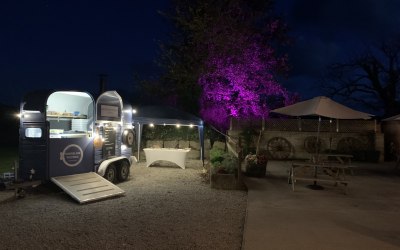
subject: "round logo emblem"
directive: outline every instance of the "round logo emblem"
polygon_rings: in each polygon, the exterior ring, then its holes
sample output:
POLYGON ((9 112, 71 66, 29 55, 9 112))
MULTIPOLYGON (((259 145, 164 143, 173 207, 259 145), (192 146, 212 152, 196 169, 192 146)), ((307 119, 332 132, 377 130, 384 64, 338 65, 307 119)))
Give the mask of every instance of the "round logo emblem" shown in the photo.
POLYGON ((63 155, 62 160, 64 163, 66 165, 70 167, 74 167, 81 163, 81 162, 83 158, 83 151, 79 145, 74 144, 70 144, 63 150, 62 155, 63 155))

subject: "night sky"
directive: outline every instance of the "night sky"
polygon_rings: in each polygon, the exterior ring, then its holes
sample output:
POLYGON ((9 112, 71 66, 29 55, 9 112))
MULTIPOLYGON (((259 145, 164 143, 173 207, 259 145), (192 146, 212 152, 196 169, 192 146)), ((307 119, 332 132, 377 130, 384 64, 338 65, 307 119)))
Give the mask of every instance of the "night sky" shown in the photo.
POLYGON ((300 93, 302 98, 306 99, 325 94, 319 85, 321 72, 323 73, 327 65, 337 62, 345 62, 365 51, 366 46, 374 44, 378 45, 384 40, 395 35, 400 35, 400 1, 396 0, 330 0, 324 1, 302 0, 277 1, 277 9, 284 14, 291 30, 290 34, 295 38, 295 43, 289 51, 289 56, 292 66, 289 79, 283 82, 288 89, 300 93))
MULTIPOLYGON (((134 80, 133 75, 135 71, 145 76, 151 76, 158 50, 157 41, 167 38, 169 25, 156 11, 165 9, 170 5, 168 0, 135 1, 125 0, 112 1, 98 0, 81 1, 77 0, 64 1, 46 0, 3 0, 0 4, 0 70, 2 90, 0 94, 0 103, 17 106, 26 91, 47 88, 60 89, 74 89, 85 90, 95 94, 98 90, 99 74, 108 74, 107 89, 133 91, 134 80)), ((333 62, 343 61, 351 57, 366 45, 379 42, 384 38, 395 34, 400 26, 400 2, 396 0, 337 0, 327 1, 297 0, 281 0, 277 2, 277 11, 283 13, 288 23, 295 41, 289 52, 289 58, 293 68, 288 79, 281 83, 289 90, 298 92, 303 99, 324 94, 316 83, 325 66, 333 62)))
POLYGON ((98 92, 99 74, 108 74, 107 89, 130 89, 134 81, 133 77, 134 71, 147 73, 152 67, 153 61, 157 54, 157 41, 167 37, 167 23, 156 11, 165 9, 168 4, 167 0, 136 1, 128 0, 108 1, 104 0, 8 0, 0 2, 0 71, 2 88, 0 102, 8 104, 18 105, 25 92, 32 89, 44 88, 63 89, 76 89, 88 91, 92 93, 98 92))

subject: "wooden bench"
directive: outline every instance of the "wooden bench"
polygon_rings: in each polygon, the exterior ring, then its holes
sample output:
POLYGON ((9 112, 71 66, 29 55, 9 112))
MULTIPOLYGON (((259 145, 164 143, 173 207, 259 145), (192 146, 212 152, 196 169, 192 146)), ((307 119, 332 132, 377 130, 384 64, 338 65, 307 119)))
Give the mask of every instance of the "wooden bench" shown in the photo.
POLYGON ((354 168, 356 168, 357 167, 351 164, 352 163, 353 155, 347 154, 338 154, 328 153, 326 154, 318 154, 318 156, 314 155, 310 157, 313 161, 314 162, 333 163, 334 164, 335 163, 347 165, 347 169, 348 169, 351 175, 354 175, 354 168))
POLYGON ((311 181, 315 183, 320 182, 326 182, 334 184, 334 186, 338 186, 338 184, 343 184, 345 188, 343 192, 347 193, 347 187, 349 183, 345 178, 345 171, 348 167, 347 165, 331 163, 323 163, 301 162, 293 162, 289 171, 288 183, 292 185, 292 190, 295 191, 295 185, 296 181, 311 181), (320 171, 324 172, 322 174, 318 173, 320 171), (300 169, 302 170, 300 174, 300 169))

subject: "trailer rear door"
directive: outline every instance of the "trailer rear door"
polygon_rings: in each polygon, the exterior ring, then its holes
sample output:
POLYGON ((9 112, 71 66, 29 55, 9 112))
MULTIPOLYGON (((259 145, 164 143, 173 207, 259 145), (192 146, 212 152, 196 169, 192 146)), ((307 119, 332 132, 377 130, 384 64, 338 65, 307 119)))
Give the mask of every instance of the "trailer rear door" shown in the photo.
POLYGON ((55 184, 61 188, 73 198, 80 203, 85 203, 98 200, 116 196, 123 195, 125 192, 117 186, 102 177, 94 172, 78 174, 73 175, 53 177, 51 179, 55 184))

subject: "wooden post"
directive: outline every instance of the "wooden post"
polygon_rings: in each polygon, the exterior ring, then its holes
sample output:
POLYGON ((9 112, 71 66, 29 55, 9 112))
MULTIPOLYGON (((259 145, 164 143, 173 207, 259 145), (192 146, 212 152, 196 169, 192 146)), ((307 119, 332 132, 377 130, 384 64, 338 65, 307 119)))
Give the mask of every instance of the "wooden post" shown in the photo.
POLYGON ((238 152, 237 150, 238 156, 238 177, 237 186, 238 188, 242 188, 243 186, 243 178, 242 174, 241 167, 243 160, 243 155, 241 143, 241 139, 239 136, 239 141, 237 147, 238 145, 238 152))
POLYGON ((263 115, 262 120, 262 126, 261 130, 264 131, 265 129, 265 118, 263 115))

